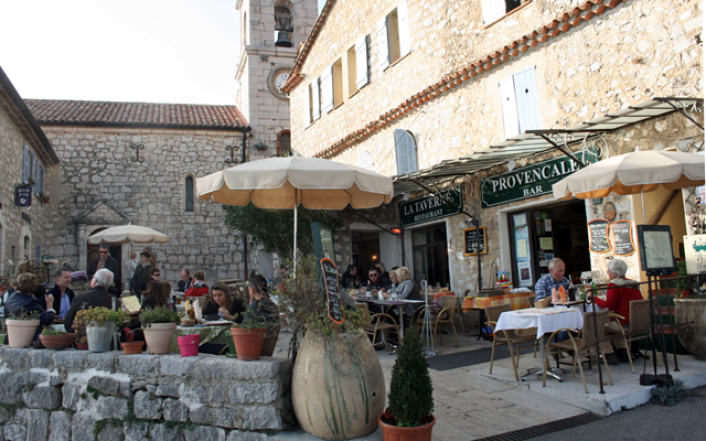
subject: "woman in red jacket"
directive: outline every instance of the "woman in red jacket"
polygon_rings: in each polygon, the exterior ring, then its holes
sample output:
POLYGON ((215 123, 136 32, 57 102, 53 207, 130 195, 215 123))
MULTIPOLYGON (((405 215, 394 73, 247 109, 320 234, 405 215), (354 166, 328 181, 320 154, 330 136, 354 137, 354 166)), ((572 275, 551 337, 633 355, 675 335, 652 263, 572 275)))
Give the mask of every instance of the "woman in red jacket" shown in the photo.
MULTIPOLYGON (((607 268, 607 274, 611 280, 607 290, 607 296, 605 301, 593 296, 589 293, 587 300, 593 300, 597 306, 608 310, 625 318, 618 320, 613 320, 607 323, 605 329, 607 337, 611 337, 610 342, 615 349, 615 355, 619 362, 629 362, 629 356, 622 339, 621 326, 627 329, 630 319, 630 301, 643 299, 641 291, 634 286, 635 282, 625 278, 626 273, 628 268, 626 263, 619 259, 613 259, 608 261, 607 268)), ((601 347, 606 355, 606 360, 610 362, 613 349, 607 341, 601 343, 601 347)))

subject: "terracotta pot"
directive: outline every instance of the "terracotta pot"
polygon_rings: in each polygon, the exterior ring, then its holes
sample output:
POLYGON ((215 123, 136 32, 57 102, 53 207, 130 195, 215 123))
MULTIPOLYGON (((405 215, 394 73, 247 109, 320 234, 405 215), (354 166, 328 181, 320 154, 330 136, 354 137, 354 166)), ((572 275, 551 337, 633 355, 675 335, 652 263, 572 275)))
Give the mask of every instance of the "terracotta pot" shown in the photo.
POLYGON ((143 330, 147 347, 148 353, 153 354, 168 354, 170 351, 174 333, 177 325, 176 323, 143 323, 143 330))
POLYGON ((679 323, 694 322, 692 323, 676 327, 678 337, 685 349, 687 350, 698 359, 706 360, 706 299, 674 299, 675 311, 675 323, 679 323))
POLYGON ((75 348, 78 350, 88 350, 88 343, 75 343, 75 348))
POLYGON ((127 342, 121 343, 122 348, 125 355, 137 354, 142 353, 145 341, 136 341, 134 342, 127 342))
POLYGON ((265 328, 246 329, 242 328, 231 328, 230 330, 234 343, 238 359, 245 361, 254 361, 259 359, 267 329, 265 328))
POLYGON ((292 373, 292 404, 299 423, 303 430, 315 437, 330 440, 340 440, 358 438, 372 433, 378 426, 377 416, 383 412, 385 401, 385 385, 383 372, 377 355, 368 337, 364 334, 340 334, 328 336, 307 333, 302 342, 292 373))
POLYGON ((75 339, 75 333, 64 333, 57 335, 46 335, 40 334, 39 338, 43 345, 48 349, 58 350, 62 350, 68 347, 72 344, 75 339))
POLYGON ((383 441, 430 441, 432 438, 432 433, 433 427, 436 421, 434 415, 430 415, 431 421, 424 425, 415 427, 399 427, 395 425, 388 424, 383 421, 383 416, 386 414, 381 414, 378 420, 382 429, 383 437, 383 441))
POLYGON ((29 347, 31 344, 35 333, 40 323, 40 320, 11 320, 6 320, 7 333, 10 347, 15 348, 20 348, 29 347))

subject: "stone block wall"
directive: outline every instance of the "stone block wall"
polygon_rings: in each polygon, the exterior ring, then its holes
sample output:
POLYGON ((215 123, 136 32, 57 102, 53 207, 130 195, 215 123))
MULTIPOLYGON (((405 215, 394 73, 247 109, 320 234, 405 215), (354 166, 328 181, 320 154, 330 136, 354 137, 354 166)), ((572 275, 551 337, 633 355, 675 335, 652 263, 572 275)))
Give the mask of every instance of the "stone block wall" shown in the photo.
POLYGON ((182 357, 178 355, 124 355, 120 352, 94 353, 72 350, 60 351, 2 348, 0 352, 0 429, 4 439, 15 441, 42 441, 142 440, 225 441, 267 439, 266 433, 286 429, 292 417, 290 392, 291 362, 285 359, 265 358, 251 363, 217 356, 182 357))

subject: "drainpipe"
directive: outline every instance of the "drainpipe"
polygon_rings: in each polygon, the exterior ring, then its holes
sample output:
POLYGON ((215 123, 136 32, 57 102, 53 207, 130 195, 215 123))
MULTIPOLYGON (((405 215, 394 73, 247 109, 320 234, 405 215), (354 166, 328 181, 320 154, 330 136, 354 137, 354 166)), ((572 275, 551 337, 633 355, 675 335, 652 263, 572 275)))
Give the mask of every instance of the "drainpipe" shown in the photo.
MULTIPOLYGON (((244 280, 248 281, 248 246, 247 237, 243 237, 243 247, 244 269, 244 280)), ((241 149, 242 153, 241 163, 246 163, 246 156, 247 134, 252 128, 248 127, 244 129, 243 134, 241 149)))

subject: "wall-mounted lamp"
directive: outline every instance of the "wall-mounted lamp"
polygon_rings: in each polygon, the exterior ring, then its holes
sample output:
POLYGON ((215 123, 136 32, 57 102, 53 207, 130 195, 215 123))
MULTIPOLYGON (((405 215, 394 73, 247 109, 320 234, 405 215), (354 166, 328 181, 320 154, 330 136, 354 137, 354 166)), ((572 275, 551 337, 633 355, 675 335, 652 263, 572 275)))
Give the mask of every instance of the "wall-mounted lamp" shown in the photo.
POLYGON ((515 167, 516 165, 514 159, 509 159, 507 163, 507 165, 508 171, 512 171, 515 167))

